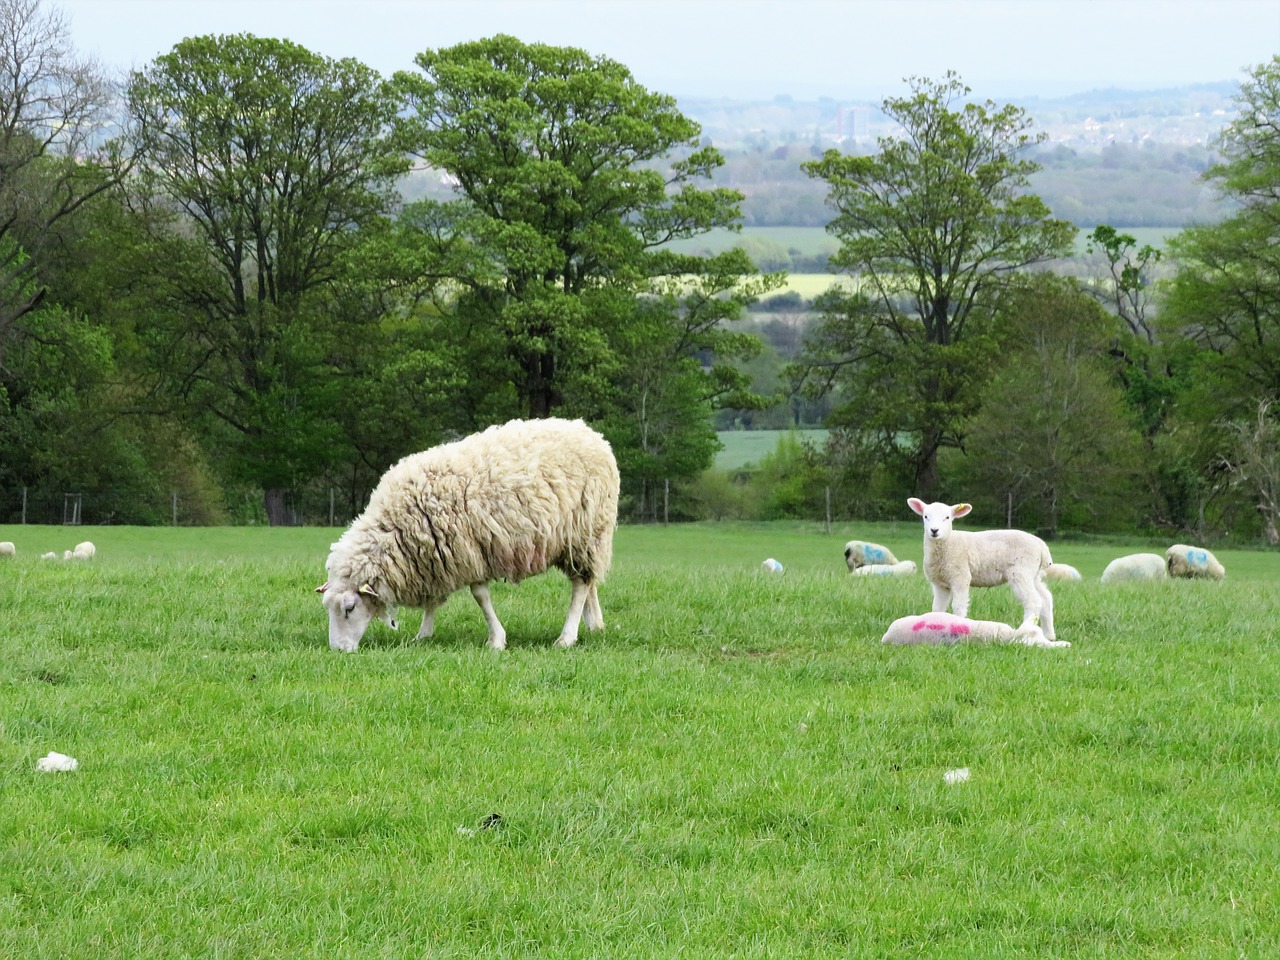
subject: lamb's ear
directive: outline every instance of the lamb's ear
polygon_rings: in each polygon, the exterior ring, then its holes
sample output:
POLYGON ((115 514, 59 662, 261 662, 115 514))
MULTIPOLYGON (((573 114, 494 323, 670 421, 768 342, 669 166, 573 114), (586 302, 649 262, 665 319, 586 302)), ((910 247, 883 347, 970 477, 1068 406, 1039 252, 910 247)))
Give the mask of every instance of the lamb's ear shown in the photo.
POLYGON ((328 589, 329 583, 327 580, 324 584, 317 588, 316 588, 315 592, 320 593, 324 593, 328 589))
POLYGON ((912 497, 907 500, 909 507, 917 514, 923 516, 926 508, 926 504, 918 498, 912 497))
POLYGON ((967 515, 973 509, 971 504, 967 503, 961 503, 953 506, 952 508, 953 518, 958 518, 967 515))
POLYGON ((358 589, 359 594, 373 598, 378 598, 378 593, 367 583, 360 585, 359 590, 358 589))

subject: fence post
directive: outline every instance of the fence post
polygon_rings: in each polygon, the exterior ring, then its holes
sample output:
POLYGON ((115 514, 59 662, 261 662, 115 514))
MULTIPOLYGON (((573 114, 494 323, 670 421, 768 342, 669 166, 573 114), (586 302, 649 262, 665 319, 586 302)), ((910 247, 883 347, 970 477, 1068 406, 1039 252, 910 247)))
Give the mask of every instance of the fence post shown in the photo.
POLYGON ((333 486, 329 487, 329 526, 334 527, 335 511, 335 494, 333 486))
POLYGON ((663 524, 665 528, 668 525, 669 519, 669 479, 664 479, 664 497, 663 524))
POLYGON ((829 484, 825 489, 826 510, 824 532, 829 535, 831 531, 831 490, 829 484))
POLYGON ((1013 525, 1013 521, 1012 517, 1013 511, 1013 501, 1012 492, 1010 491, 1007 495, 1007 518, 1006 529, 1012 529, 1013 525))
POLYGON ((178 494, 176 490, 172 492, 172 525, 177 526, 178 522, 177 516, 178 506, 178 494))
POLYGON ((22 524, 25 525, 27 521, 28 488, 24 485, 22 492, 22 524))

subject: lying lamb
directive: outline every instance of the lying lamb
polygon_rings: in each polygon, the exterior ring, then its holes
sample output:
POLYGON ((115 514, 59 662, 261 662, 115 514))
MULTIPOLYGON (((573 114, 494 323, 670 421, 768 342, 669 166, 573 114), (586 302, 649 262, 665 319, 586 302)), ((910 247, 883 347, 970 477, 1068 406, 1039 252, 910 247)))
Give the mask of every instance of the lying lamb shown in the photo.
POLYGON ((593 630, 604 626, 596 586, 610 568, 619 494, 619 474, 611 448, 605 439, 580 420, 546 419, 513 422, 403 458, 383 475, 365 510, 332 547, 326 566, 330 579, 320 588, 329 616, 329 643, 334 650, 355 651, 369 623, 376 617, 394 626, 396 605, 420 606, 425 612, 419 638, 432 635, 435 611, 453 592, 469 586, 488 624, 488 646, 503 650, 507 637, 490 600, 488 582, 502 577, 514 583, 557 566, 572 580, 572 594, 568 615, 556 645, 567 648, 576 642, 580 620, 593 630))
POLYGON ((850 570, 852 574, 863 576, 895 576, 914 575, 917 571, 917 564, 909 559, 892 563, 874 564, 868 564, 850 570))
POLYGON ((1007 583, 1023 608, 1023 627, 1040 624, 1047 639, 1054 640, 1053 599, 1045 583, 1045 573, 1052 560, 1048 547, 1039 537, 1017 530, 996 530, 976 532, 956 531, 952 529, 953 520, 968 514, 973 508, 965 502, 952 506, 938 502, 927 504, 915 497, 907 499, 909 507, 924 520, 924 572, 933 590, 933 612, 943 612, 950 605, 956 615, 967 618, 970 586, 987 587, 1007 583))
POLYGON ((1110 562, 1101 576, 1101 582, 1110 583, 1131 580, 1142 580, 1165 579, 1167 575, 1165 559, 1158 554, 1150 553, 1138 553, 1120 557, 1110 562))
POLYGON ((989 642, 1019 644, 1042 648, 1062 648, 1071 646, 1070 642, 1051 640, 1035 623, 1025 623, 1018 629, 1001 622, 970 619, 943 612, 935 612, 930 614, 906 616, 894 621, 882 638, 882 643, 900 645, 949 645, 957 643, 989 642))
POLYGON ((1045 575, 1047 580, 1083 580, 1082 576, 1076 567, 1068 564, 1055 562, 1050 564, 1046 571, 1045 575))
POLYGON ((1208 549, 1180 544, 1175 544, 1166 551, 1165 557, 1167 572, 1170 577, 1197 578, 1220 580, 1225 577, 1225 568, 1208 549))
POLYGON ((9 556, 11 557, 16 555, 16 547, 14 543, 9 541, 0 542, 0 556, 9 556))
POLYGON ((898 562, 890 550, 878 544, 859 540, 851 540, 845 544, 844 554, 849 571, 852 572, 865 565, 892 565, 898 562))

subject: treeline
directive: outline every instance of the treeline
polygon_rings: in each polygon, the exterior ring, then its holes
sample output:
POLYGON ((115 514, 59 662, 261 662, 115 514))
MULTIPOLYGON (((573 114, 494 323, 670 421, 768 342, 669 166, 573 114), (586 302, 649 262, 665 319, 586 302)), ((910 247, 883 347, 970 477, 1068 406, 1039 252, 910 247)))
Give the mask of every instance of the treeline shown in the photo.
MULTIPOLYGON (((884 116, 917 133, 873 154, 810 150, 793 183, 817 194, 837 245, 828 262, 848 280, 812 302, 771 299, 784 282, 742 250, 690 253, 690 241, 743 223, 750 185, 725 178, 729 160, 670 97, 641 87, 624 65, 577 49, 524 43, 507 35, 425 52, 392 77, 279 40, 246 35, 186 38, 114 89, 71 49, 58 11, 20 0, 0 7, 14 51, 1 65, 0 215, 0 520, 54 520, 74 501, 84 523, 344 522, 361 509, 379 475, 400 456, 513 417, 583 416, 611 439, 623 473, 625 518, 656 518, 670 490, 677 516, 714 516, 743 484, 767 482, 770 515, 801 509, 831 486, 838 516, 898 515, 904 491, 930 497, 963 488, 990 515, 1004 510, 1043 530, 1160 526, 1250 536, 1275 531, 1249 450, 1266 451, 1275 299, 1264 265, 1275 245, 1240 164, 1271 156, 1234 127, 1209 175, 1236 203, 1222 227, 1189 234, 1168 259, 1115 229, 1094 232, 1098 273, 1081 284, 1044 271, 1076 247, 1075 228, 1031 188, 1044 164, 1028 151, 1041 140, 1022 108, 976 103, 953 74, 883 104, 884 116), (824 450, 782 451, 763 481, 711 474, 717 427, 782 419, 830 427, 824 450), (1242 264, 1257 264, 1251 297, 1240 297, 1242 264)), ((1243 117, 1268 108, 1270 66, 1241 91, 1243 117)))

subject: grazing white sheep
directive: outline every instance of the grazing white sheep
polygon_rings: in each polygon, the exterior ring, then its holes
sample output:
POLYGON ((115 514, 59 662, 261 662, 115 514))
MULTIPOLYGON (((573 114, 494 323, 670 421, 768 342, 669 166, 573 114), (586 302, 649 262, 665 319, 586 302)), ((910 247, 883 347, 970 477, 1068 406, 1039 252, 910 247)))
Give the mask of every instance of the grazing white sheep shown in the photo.
POLYGON ((1181 544, 1176 544, 1167 549, 1165 556, 1167 572, 1170 577, 1199 578, 1222 580, 1225 576, 1225 568, 1209 550, 1203 548, 1181 544))
POLYGON ((16 547, 14 543, 9 541, 0 542, 0 556, 16 556, 16 547))
POLYGON ((912 559, 888 564, 870 564, 861 566, 851 570, 851 574, 863 576, 897 576, 912 575, 916 573, 918 569, 917 565, 912 559))
POLYGON ((1110 583, 1131 580, 1144 580, 1165 579, 1167 575, 1165 559, 1156 553, 1136 553, 1116 558, 1108 564, 1101 577, 1101 582, 1110 583))
POLYGON ((889 549, 878 544, 859 540, 851 540, 845 544, 844 554, 849 571, 852 572, 865 565, 891 565, 899 562, 889 549))
POLYGON ((329 643, 334 650, 355 651, 370 621, 377 616, 394 627, 397 605, 420 607, 425 613, 419 638, 432 635, 435 611, 453 592, 468 586, 488 624, 488 646, 503 650, 507 637, 490 600, 488 582, 502 577, 515 583, 556 566, 572 580, 572 593, 568 615, 556 645, 573 646, 582 619, 590 630, 604 627, 596 586, 610 569, 619 493, 619 474, 610 445, 584 422, 553 419, 516 421, 406 457, 388 469, 373 492, 368 506, 334 545, 326 564, 329 580, 320 588, 329 614, 329 643))
POLYGON ((57 559, 57 555, 56 552, 51 551, 45 553, 41 555, 40 559, 45 560, 53 559, 57 559))
POLYGON ((91 559, 95 557, 96 553, 96 546, 91 542, 85 541, 78 544, 70 553, 69 559, 91 559))
POLYGON ((1052 640, 1034 623, 1025 623, 1017 628, 1001 622, 971 619, 943 612, 902 617, 892 623, 882 638, 882 643, 898 645, 949 645, 959 643, 987 642, 1020 644, 1043 648, 1063 648, 1071 646, 1070 642, 1052 640))
POLYGON ((968 514, 973 509, 970 504, 925 503, 915 497, 907 499, 909 507, 924 520, 924 573, 932 588, 934 612, 943 612, 950 605, 956 615, 967 618, 970 586, 989 587, 1007 583, 1023 608, 1023 627, 1039 623, 1047 640, 1054 640, 1053 599, 1045 583, 1045 573, 1052 560, 1048 546, 1039 538, 1019 530, 995 530, 972 532, 952 530, 953 520, 968 514))
POLYGON ((1046 570, 1045 576, 1047 580, 1083 580, 1082 576, 1076 567, 1068 564, 1055 562, 1050 564, 1046 570))

